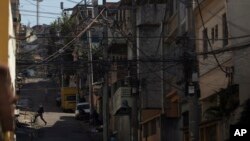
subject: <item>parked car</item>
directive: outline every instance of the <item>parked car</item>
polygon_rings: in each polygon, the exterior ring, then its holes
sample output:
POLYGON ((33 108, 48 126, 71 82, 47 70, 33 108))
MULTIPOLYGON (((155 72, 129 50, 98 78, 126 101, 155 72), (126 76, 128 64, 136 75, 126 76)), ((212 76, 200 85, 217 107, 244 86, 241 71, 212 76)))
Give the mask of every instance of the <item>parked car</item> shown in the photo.
POLYGON ((90 107, 88 102, 84 102, 82 103, 78 103, 76 106, 75 115, 75 119, 80 120, 88 120, 90 115, 90 107))

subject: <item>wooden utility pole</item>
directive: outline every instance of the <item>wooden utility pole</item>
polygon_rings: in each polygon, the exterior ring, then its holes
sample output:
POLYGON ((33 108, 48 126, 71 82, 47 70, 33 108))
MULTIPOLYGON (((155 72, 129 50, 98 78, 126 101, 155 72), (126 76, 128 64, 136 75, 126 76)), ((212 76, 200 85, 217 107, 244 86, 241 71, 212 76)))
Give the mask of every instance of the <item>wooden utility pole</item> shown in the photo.
MULTIPOLYGON (((108 100, 109 99, 108 92, 108 72, 107 67, 108 66, 104 65, 104 69, 105 73, 104 79, 103 96, 103 141, 108 141, 109 139, 109 121, 108 100)), ((108 58, 108 28, 106 24, 103 27, 103 54, 104 62, 107 62, 108 58)), ((103 0, 103 5, 105 8, 106 4, 106 0, 103 0)), ((105 14, 103 15, 106 15, 106 11, 105 14)))
POLYGON ((199 141, 199 119, 198 112, 199 114, 198 95, 199 91, 197 90, 199 89, 197 81, 199 80, 194 80, 193 77, 194 75, 198 76, 198 70, 196 53, 195 44, 195 34, 194 16, 193 5, 193 0, 188 0, 186 4, 187 11, 188 35, 188 51, 194 53, 194 55, 188 55, 188 62, 190 62, 191 68, 186 70, 189 71, 186 79, 187 79, 188 91, 188 95, 189 115, 189 140, 192 141, 199 141))
POLYGON ((89 76, 88 74, 89 79, 88 77, 89 83, 89 93, 90 109, 90 117, 92 120, 96 120, 94 119, 93 118, 94 105, 93 102, 93 89, 92 84, 93 86, 93 71, 92 56, 92 45, 91 32, 89 29, 88 34, 89 42, 89 46, 88 59, 90 63, 88 65, 89 76))
MULTIPOLYGON (((136 79, 132 79, 132 81, 135 80, 136 82, 136 86, 131 85, 131 88, 132 90, 134 86, 136 88, 136 92, 134 93, 132 93, 134 101, 132 109, 132 114, 129 115, 133 117, 131 117, 129 118, 133 121, 130 122, 132 128, 129 130, 133 129, 132 130, 131 134, 132 133, 131 137, 132 141, 137 141, 138 139, 138 130, 139 124, 138 113, 139 109, 138 104, 139 97, 138 84, 138 76, 134 76, 136 77, 136 79)), ((137 29, 136 24, 136 0, 132 0, 132 6, 131 15, 132 19, 131 23, 132 27, 132 37, 133 35, 132 44, 132 49, 133 55, 132 59, 136 59, 137 58, 136 54, 137 56, 136 50, 137 52, 137 46, 136 41, 137 43, 136 32, 137 29)), ((135 67, 128 67, 133 69, 131 70, 134 71, 138 71, 133 68, 135 67)), ((132 62, 131 66, 135 65, 132 62)), ((130 74, 132 74, 131 71, 130 74)), ((136 63, 138 63, 137 61, 136 63)))
POLYGON ((37 11, 37 18, 36 16, 37 20, 37 26, 39 23, 39 0, 37 0, 36 9, 37 7, 36 11, 37 9, 36 13, 37 11))
POLYGON ((36 0, 37 4, 36 3, 37 8, 36 6, 37 10, 36 13, 37 11, 37 25, 39 25, 39 2, 42 2, 44 0, 36 0))

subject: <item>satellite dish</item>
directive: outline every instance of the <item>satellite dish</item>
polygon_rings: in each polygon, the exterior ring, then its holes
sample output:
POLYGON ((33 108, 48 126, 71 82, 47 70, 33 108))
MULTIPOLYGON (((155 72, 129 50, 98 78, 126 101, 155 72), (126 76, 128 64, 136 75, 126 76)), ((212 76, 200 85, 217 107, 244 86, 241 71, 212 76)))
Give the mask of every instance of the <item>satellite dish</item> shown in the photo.
POLYGON ((35 41, 36 39, 37 41, 37 36, 33 34, 33 30, 31 29, 27 29, 26 34, 26 41, 27 43, 31 43, 35 41))

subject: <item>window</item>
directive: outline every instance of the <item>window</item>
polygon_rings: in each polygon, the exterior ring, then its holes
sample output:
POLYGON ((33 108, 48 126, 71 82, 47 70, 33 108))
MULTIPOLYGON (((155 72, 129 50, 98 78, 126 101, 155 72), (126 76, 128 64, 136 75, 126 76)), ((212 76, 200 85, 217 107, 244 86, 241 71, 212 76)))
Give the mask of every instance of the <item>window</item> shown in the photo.
POLYGON ((147 137, 148 135, 148 123, 145 123, 143 129, 143 137, 147 137))
POLYGON ((209 124, 211 125, 207 125, 205 126, 200 128, 200 140, 203 141, 214 141, 218 140, 217 128, 217 124, 209 124))
POLYGON ((222 17, 222 25, 223 27, 222 28, 223 32, 222 30, 223 36, 223 47, 227 45, 228 45, 228 30, 227 21, 226 14, 223 14, 222 17))
POLYGON ((151 136, 155 134, 156 134, 157 130, 156 124, 157 120, 155 119, 152 120, 148 122, 143 125, 143 137, 146 137, 151 136))
POLYGON ((218 25, 216 25, 215 28, 215 40, 218 40, 218 25))
MULTIPOLYGON (((207 29, 205 29, 202 31, 203 37, 203 52, 207 52, 208 50, 208 44, 207 39, 208 41, 207 34, 207 29)), ((203 57, 203 59, 206 59, 208 57, 207 54, 204 54, 203 57)))
POLYGON ((215 35, 215 29, 213 27, 211 30, 211 42, 214 43, 215 35))
POLYGON ((150 135, 152 135, 156 134, 156 119, 155 119, 151 121, 151 130, 150 135))

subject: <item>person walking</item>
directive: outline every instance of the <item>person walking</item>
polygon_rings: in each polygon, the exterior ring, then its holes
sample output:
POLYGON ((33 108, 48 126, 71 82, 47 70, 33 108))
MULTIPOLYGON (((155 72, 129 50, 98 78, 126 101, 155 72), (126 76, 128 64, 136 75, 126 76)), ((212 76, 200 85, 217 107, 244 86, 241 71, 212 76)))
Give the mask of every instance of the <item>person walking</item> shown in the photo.
POLYGON ((40 105, 39 108, 40 109, 38 109, 33 122, 34 124, 36 121, 37 117, 40 117, 41 119, 41 121, 42 119, 45 124, 46 126, 47 122, 44 120, 43 115, 44 111, 43 105, 40 105))

